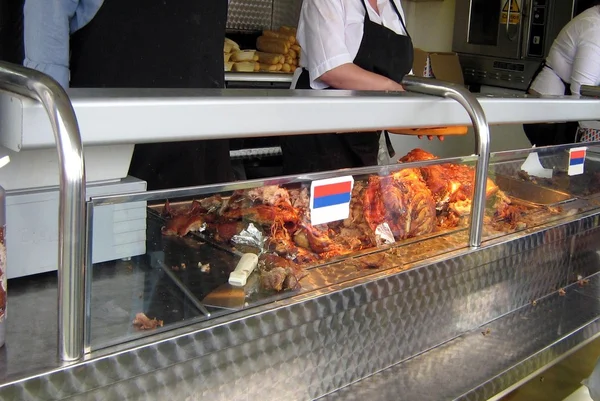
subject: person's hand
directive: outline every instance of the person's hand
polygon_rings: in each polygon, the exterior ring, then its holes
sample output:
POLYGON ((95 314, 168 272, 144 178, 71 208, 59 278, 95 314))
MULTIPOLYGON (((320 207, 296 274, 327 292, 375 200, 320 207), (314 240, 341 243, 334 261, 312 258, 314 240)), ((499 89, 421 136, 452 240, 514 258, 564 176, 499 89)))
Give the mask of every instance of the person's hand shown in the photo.
POLYGON ((404 87, 400 84, 390 79, 388 84, 388 88, 385 90, 388 92, 401 92, 405 91, 404 87))
MULTIPOLYGON (((444 136, 440 135, 436 135, 436 136, 440 141, 444 141, 444 136)), ((434 136, 432 135, 427 135, 427 139, 431 141, 431 139, 432 141, 434 136)), ((424 137, 422 135, 418 135, 418 138, 421 139, 424 137)))

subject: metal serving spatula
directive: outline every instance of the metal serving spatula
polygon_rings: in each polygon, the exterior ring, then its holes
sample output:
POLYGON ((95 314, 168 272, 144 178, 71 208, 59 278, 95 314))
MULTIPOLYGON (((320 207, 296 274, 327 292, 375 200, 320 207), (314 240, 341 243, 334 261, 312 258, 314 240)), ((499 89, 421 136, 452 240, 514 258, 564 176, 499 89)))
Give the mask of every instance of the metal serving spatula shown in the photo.
POLYGON ((248 278, 258 264, 258 256, 251 253, 247 253, 242 256, 233 272, 231 272, 227 283, 220 286, 211 292, 202 300, 202 305, 226 309, 237 310, 244 307, 246 297, 245 288, 248 278))

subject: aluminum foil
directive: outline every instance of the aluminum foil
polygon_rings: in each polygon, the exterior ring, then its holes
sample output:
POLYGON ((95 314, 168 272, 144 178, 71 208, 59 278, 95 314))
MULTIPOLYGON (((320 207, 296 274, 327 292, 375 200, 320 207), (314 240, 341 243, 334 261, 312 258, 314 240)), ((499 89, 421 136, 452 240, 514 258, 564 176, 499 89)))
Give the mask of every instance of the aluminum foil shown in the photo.
POLYGON ((377 226, 375 230, 375 234, 377 245, 391 244, 395 243, 395 239, 393 234, 388 224, 385 222, 377 226))
POLYGON ((240 232, 238 235, 233 236, 231 240, 234 244, 238 245, 242 245, 251 246, 263 250, 266 239, 262 231, 255 227, 253 223, 249 223, 248 227, 240 232))

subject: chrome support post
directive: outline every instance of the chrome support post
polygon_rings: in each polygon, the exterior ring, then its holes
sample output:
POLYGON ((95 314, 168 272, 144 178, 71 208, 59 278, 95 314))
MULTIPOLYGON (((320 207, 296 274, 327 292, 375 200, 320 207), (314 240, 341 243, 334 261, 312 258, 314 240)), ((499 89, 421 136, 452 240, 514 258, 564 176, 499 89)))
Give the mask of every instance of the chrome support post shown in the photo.
POLYGON ((463 106, 469 115, 473 124, 476 140, 476 153, 478 157, 475 174, 475 185, 472 203, 469 242, 469 247, 476 248, 481 245, 483 230, 483 220, 485 212, 486 198, 486 188, 490 155, 490 139, 489 128, 484 111, 474 95, 462 86, 429 78, 407 76, 402 80, 402 84, 408 91, 454 99, 463 106))
POLYGON ((78 360, 83 356, 85 288, 85 246, 86 242, 85 219, 85 174, 83 150, 79 129, 74 110, 66 92, 55 80, 40 72, 20 66, 0 61, 0 90, 30 98, 41 102, 47 113, 54 133, 58 152, 60 185, 58 249, 58 358, 67 362, 78 360))

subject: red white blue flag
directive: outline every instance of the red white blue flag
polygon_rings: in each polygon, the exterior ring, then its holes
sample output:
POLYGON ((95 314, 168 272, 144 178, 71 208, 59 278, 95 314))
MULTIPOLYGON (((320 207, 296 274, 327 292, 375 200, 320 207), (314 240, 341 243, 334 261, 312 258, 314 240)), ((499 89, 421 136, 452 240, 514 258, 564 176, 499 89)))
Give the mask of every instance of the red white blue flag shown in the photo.
POLYGON ((311 224, 315 225, 327 223, 335 221, 343 220, 349 217, 350 203, 353 185, 354 181, 352 176, 341 177, 314 181, 311 184, 311 195, 310 199, 311 217, 311 224))
POLYGON ((579 147, 577 148, 573 148, 569 150, 569 158, 568 175, 570 176, 583 174, 584 170, 584 164, 586 156, 587 147, 579 147))

